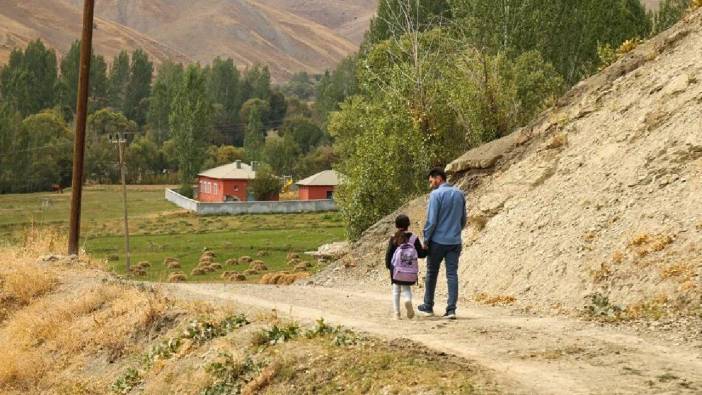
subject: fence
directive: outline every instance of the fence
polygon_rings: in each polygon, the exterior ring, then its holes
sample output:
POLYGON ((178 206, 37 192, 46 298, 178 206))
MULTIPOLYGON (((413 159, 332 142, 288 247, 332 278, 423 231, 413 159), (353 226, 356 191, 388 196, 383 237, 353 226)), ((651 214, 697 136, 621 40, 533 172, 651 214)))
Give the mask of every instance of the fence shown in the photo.
POLYGON ((170 189, 165 189, 165 199, 182 208, 200 215, 221 215, 282 213, 321 212, 336 210, 336 206, 333 200, 288 201, 261 201, 241 202, 209 203, 199 202, 181 195, 170 189))

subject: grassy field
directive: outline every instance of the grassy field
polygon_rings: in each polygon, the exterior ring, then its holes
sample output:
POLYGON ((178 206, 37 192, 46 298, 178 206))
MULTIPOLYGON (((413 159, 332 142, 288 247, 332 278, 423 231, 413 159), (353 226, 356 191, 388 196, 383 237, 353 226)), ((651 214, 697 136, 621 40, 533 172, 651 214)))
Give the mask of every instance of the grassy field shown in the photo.
MULTIPOLYGON (((340 217, 335 213, 250 215, 234 216, 197 216, 180 209, 165 201, 162 187, 144 187, 134 186, 129 188, 128 206, 131 238, 132 264, 147 260, 151 265, 144 279, 158 281, 166 280, 170 271, 162 264, 166 257, 177 258, 181 263, 181 270, 187 274, 190 281, 217 281, 222 272, 214 272, 195 277, 189 275, 204 249, 209 249, 217 255, 216 261, 223 264, 227 259, 248 256, 265 261, 270 271, 288 270, 286 256, 290 252, 300 253, 316 249, 319 245, 345 239, 340 217)), ((125 269, 121 192, 118 187, 89 187, 84 193, 81 246, 95 258, 110 259, 109 266, 117 272, 124 273, 125 269)), ((0 240, 11 243, 20 241, 24 229, 31 226, 50 227, 67 230, 70 194, 35 193, 18 195, 0 195, 0 240)), ((228 271, 242 271, 248 267, 242 265, 223 268, 228 271)), ((256 281, 259 276, 253 276, 248 281, 256 281)))

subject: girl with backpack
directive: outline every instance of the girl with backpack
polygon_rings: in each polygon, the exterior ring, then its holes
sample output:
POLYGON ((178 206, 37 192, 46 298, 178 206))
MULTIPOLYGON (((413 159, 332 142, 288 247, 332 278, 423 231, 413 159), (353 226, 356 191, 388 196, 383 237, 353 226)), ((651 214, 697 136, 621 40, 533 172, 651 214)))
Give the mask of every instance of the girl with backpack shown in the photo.
POLYGON ((402 294, 407 314, 407 319, 411 319, 415 316, 412 304, 412 297, 411 286, 417 284, 419 271, 418 264, 418 258, 424 258, 428 255, 423 247, 421 242, 417 236, 408 231, 410 224, 410 218, 406 215, 399 215, 395 221, 397 232, 390 238, 387 249, 385 263, 389 271, 392 285, 393 295, 394 318, 399 320, 401 316, 400 307, 400 295, 402 294))

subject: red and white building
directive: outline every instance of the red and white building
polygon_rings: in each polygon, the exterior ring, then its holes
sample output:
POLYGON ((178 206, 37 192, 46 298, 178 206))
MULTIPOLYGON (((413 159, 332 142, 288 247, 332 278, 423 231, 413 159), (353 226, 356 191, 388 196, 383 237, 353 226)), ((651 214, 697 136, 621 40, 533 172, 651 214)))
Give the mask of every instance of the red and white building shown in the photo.
MULTIPOLYGON (((198 174, 198 191, 197 200, 204 202, 218 203, 223 202, 247 201, 253 200, 253 196, 249 192, 249 184, 255 177, 256 173, 253 167, 239 160, 235 162, 208 170, 198 174)), ((270 200, 278 200, 278 195, 274 195, 270 200)))
POLYGON ((299 196, 299 200, 333 200, 334 192, 340 181, 339 173, 333 170, 326 170, 295 183, 298 187, 299 196))

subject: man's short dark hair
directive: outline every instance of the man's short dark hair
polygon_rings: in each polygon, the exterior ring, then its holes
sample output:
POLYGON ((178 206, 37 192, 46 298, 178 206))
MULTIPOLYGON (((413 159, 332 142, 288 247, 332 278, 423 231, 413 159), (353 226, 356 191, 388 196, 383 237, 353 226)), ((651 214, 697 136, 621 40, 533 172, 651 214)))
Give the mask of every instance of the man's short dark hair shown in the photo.
POLYGON ((410 219, 407 215, 401 214, 397 216, 395 220, 395 224, 397 229, 403 229, 405 230, 409 228, 410 224, 411 224, 410 219))
POLYGON ((435 178, 440 176, 445 182, 447 179, 447 175, 445 171, 442 168, 438 167, 434 167, 429 173, 429 177, 435 178))

